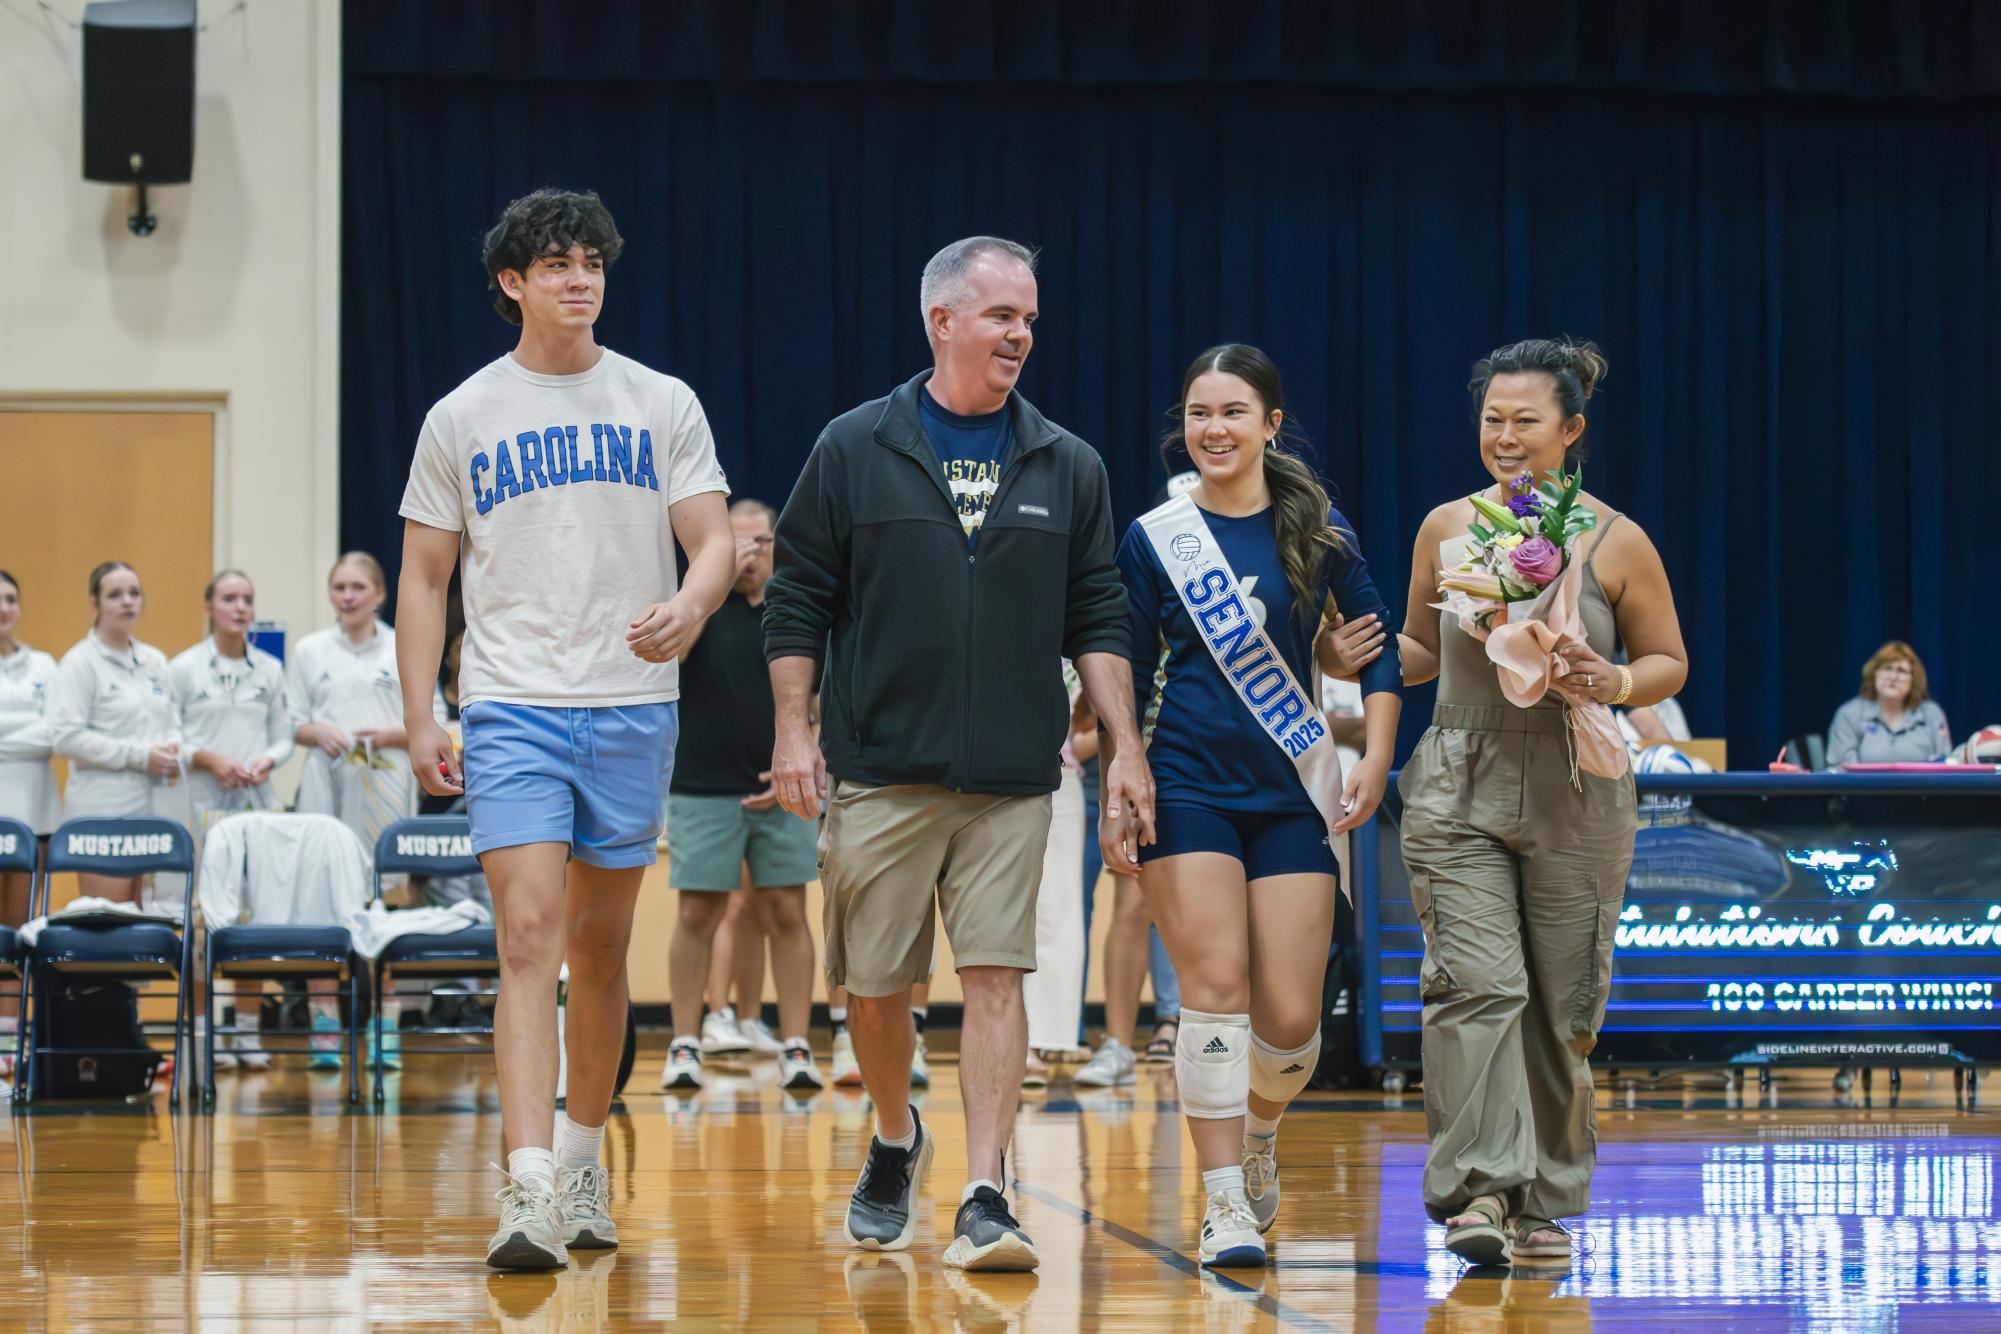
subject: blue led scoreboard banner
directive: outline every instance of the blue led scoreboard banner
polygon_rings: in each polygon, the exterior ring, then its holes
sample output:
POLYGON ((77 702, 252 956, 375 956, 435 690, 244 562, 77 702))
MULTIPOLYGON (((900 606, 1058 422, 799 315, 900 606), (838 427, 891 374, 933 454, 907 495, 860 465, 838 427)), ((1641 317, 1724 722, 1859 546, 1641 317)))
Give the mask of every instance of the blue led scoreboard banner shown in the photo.
MULTIPOLYGON (((1624 903, 1614 927, 1613 991, 1595 1060, 1613 1065, 1794 1059, 1895 1064, 1902 1060, 2001 1061, 2001 777, 1986 769, 1964 774, 1830 775, 1651 775, 1639 778, 1641 825, 1624 903)), ((1361 912, 1377 1006, 1365 1017, 1364 1055, 1395 1066, 1416 1064, 1422 1005, 1417 979, 1424 946, 1400 859, 1393 788, 1359 877, 1366 888, 1372 871, 1378 898, 1361 912)))

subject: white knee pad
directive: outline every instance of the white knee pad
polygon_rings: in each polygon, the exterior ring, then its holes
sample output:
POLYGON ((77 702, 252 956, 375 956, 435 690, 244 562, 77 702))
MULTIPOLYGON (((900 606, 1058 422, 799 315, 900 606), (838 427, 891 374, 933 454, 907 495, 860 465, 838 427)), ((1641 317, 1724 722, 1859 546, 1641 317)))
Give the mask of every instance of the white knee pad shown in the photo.
POLYGON ((1252 1034, 1250 1088, 1260 1098, 1271 1102, 1288 1103, 1304 1089, 1316 1069, 1321 1045, 1321 1034, 1317 1030, 1308 1042, 1293 1050, 1279 1050, 1252 1034))
POLYGON ((1251 1083, 1252 1036, 1248 1014, 1211 1014, 1183 1008, 1176 1043, 1175 1063, 1181 1106, 1188 1116, 1200 1119, 1225 1119, 1245 1114, 1251 1083))

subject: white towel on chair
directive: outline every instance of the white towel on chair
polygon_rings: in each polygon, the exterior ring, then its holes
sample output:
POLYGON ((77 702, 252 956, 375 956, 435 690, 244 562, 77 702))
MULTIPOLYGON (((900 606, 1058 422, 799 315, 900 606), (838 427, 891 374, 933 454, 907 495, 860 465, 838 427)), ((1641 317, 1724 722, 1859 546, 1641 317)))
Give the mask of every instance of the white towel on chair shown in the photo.
POLYGON ((414 934, 445 935, 476 927, 492 925, 491 915, 477 902, 465 900, 446 908, 412 908, 389 911, 378 899, 349 915, 343 923, 349 930, 356 952, 369 959, 378 958, 389 942, 403 935, 414 934))
POLYGON ((45 926, 50 924, 98 927, 116 927, 145 922, 154 922, 178 928, 182 922, 180 914, 144 907, 136 903, 111 900, 93 896, 81 896, 52 914, 32 920, 18 929, 17 935, 22 944, 32 948, 45 926))

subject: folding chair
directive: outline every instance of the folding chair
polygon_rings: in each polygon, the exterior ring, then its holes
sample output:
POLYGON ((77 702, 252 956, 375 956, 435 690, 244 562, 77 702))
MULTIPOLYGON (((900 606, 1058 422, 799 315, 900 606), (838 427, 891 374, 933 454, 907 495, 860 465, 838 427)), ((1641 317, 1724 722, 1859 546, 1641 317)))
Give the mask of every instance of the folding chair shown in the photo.
MULTIPOLYGON (((189 877, 180 929, 163 922, 140 921, 110 925, 48 923, 25 955, 31 982, 57 975, 91 975, 118 981, 144 983, 172 978, 177 987, 173 1036, 174 1076, 170 1085, 170 1107, 178 1109, 183 1070, 183 1044, 189 1007, 190 955, 193 933, 195 851, 191 833, 177 822, 157 817, 67 820, 52 836, 36 895, 31 895, 30 917, 45 915, 49 909, 54 874, 77 872, 122 877, 176 871, 189 877)), ((62 1051, 80 1055, 105 1055, 154 1050, 150 1047, 60 1048, 41 1045, 38 1032, 47 1018, 36 1004, 29 1011, 25 1079, 17 1068, 17 1094, 23 1102, 33 1102, 39 1058, 62 1051)), ((150 1027, 140 1024, 142 1039, 150 1027)))
MULTIPOLYGON (((385 999, 394 994, 394 976, 438 977, 499 976, 496 930, 488 925, 445 934, 410 933, 390 940, 374 963, 374 1020, 373 1102, 379 1106, 385 1101, 382 1020, 385 999)), ((380 899, 383 877, 391 875, 453 876, 478 873, 481 868, 471 849, 469 820, 465 815, 415 816, 384 828, 377 841, 374 870, 374 896, 380 899)), ((441 1036, 491 1032, 490 1027, 416 1025, 403 1029, 404 1035, 441 1036)), ((418 1048, 417 1052, 493 1052, 491 1041, 483 1047, 418 1048)), ((407 994, 430 994, 428 988, 407 994)), ((405 1046, 404 1058, 415 1053, 405 1046)))
MULTIPOLYGON (((348 1008, 345 1048, 349 1104, 359 1102, 360 1029, 359 978, 362 968, 354 953, 350 932, 344 926, 300 924, 264 925, 253 923, 224 925, 208 932, 207 945, 203 1106, 213 1107, 216 1095, 214 1056, 218 1016, 216 980, 220 976, 236 984, 229 989, 230 999, 248 997, 261 1004, 261 988, 245 988, 240 983, 290 979, 332 978, 345 986, 348 1008)), ((309 815, 257 814, 228 817, 260 821, 323 818, 309 815)), ((282 1030, 276 1035, 290 1037, 299 1030, 282 1030)), ((358 856, 361 843, 350 835, 358 856)), ((275 1054, 289 1054, 291 1049, 281 1049, 275 1054)))
MULTIPOLYGON (((18 979, 22 985, 16 1024, 15 1065, 15 1100, 19 1098, 18 1091, 25 1079, 20 1058, 27 1027, 27 971, 17 933, 14 928, 0 925, 0 978, 18 979)), ((16 819, 0 817, 0 873, 27 872, 30 877, 31 891, 38 868, 38 840, 31 827, 16 819)))

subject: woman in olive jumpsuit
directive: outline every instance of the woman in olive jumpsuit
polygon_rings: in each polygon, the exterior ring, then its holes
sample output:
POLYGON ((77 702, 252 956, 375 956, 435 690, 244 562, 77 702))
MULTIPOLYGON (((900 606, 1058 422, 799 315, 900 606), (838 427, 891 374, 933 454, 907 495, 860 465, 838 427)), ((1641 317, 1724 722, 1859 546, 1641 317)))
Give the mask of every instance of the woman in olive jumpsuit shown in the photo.
MULTIPOLYGON (((1559 647, 1569 670, 1536 708, 1508 703, 1483 645, 1437 608, 1439 571, 1456 561, 1477 513, 1467 498, 1434 509, 1418 533, 1401 649, 1407 684, 1439 678, 1434 721, 1403 770, 1403 849, 1415 907, 1424 928, 1422 1058, 1429 1139, 1422 1194, 1430 1217, 1446 1224, 1448 1248, 1477 1264, 1567 1260, 1572 1238, 1557 1220, 1586 1211, 1596 1146, 1589 1056, 1606 1010, 1613 940, 1637 828, 1632 778, 1602 779, 1576 768, 1567 699, 1642 706, 1673 696, 1686 677, 1686 656, 1669 586, 1657 551, 1637 524, 1586 492, 1599 525, 1581 538, 1583 640, 1559 647), (1612 662, 1622 645, 1628 666, 1612 662)), ((1490 499, 1505 505, 1511 482, 1581 464, 1584 406, 1606 364, 1593 346, 1534 339, 1502 348, 1475 365, 1471 388, 1490 499)))

